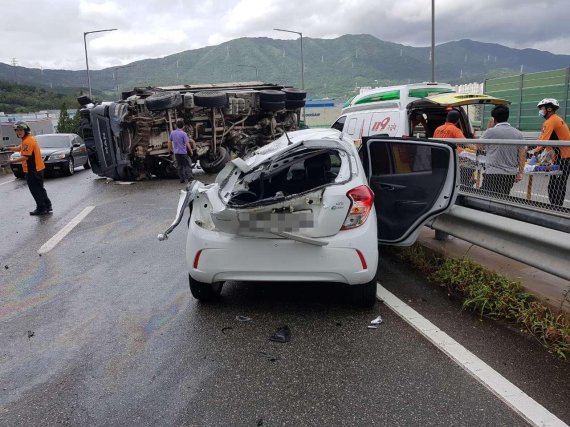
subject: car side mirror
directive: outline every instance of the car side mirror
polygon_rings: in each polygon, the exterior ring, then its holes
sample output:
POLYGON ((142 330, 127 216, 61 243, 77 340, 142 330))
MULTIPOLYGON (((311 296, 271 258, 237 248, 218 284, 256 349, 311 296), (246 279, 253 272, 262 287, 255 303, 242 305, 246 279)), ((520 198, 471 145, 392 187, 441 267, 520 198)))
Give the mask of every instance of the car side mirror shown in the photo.
POLYGON ((79 147, 82 145, 79 143, 73 143, 73 145, 71 145, 75 148, 79 147))

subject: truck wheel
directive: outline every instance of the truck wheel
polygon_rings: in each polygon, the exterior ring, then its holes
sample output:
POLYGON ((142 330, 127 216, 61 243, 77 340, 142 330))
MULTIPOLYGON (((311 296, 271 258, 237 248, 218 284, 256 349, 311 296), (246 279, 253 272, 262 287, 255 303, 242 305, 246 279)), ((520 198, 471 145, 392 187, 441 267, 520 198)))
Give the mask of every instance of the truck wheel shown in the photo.
POLYGON ((285 108, 288 110, 293 110, 297 109, 302 108, 305 106, 305 101, 304 99, 302 100, 286 100, 285 103, 285 108))
POLYGON ((182 105, 183 101, 181 95, 176 92, 158 92, 154 93, 145 99, 146 105, 149 111, 154 111, 163 110, 172 108, 176 108, 182 105))
POLYGON ((200 158, 200 163, 202 170, 206 173, 217 173, 221 171, 224 167, 226 163, 230 160, 230 154, 228 150, 222 146, 218 146, 217 152, 215 156, 213 156, 209 153, 200 158))
POLYGON ((200 282, 194 279, 189 275, 189 286, 193 297, 202 302, 212 302, 218 299, 220 295, 223 286, 223 282, 216 282, 211 284, 207 283, 200 282))
POLYGON ((367 308, 371 307, 375 304, 376 300, 377 281, 375 276, 371 281, 363 284, 353 285, 348 285, 351 301, 354 305, 358 307, 367 308))
POLYGON ((226 92, 218 91, 202 91, 194 94, 194 102, 196 106, 203 107, 214 108, 219 107, 223 107, 227 106, 229 102, 228 97, 226 92))
POLYGON ((289 88, 285 88, 281 90, 286 94, 286 100, 304 100, 306 97, 306 91, 300 90, 301 89, 289 88))
POLYGON ((262 90, 260 91, 259 92, 259 98, 262 103, 265 101, 272 102, 278 102, 285 101, 286 97, 285 93, 279 90, 262 90))
POLYGON ((284 110, 286 106, 286 101, 261 101, 260 104, 260 108, 265 111, 273 112, 281 110, 284 110))

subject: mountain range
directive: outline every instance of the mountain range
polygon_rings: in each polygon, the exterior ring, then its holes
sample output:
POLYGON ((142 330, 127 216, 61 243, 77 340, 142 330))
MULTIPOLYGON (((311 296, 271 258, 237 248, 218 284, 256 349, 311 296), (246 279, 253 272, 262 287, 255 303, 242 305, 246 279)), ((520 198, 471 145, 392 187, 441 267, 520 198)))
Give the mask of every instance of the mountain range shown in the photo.
MULTIPOLYGON (((90 71, 93 92, 99 96, 113 100, 118 83, 121 90, 128 90, 135 86, 164 85, 259 80, 301 87, 301 60, 299 40, 282 40, 267 38, 239 38, 214 46, 185 51, 160 58, 140 60, 124 66, 90 71)), ((431 80, 431 47, 415 47, 384 41, 367 34, 347 35, 332 39, 303 38, 304 81, 308 96, 314 98, 326 96, 344 99, 354 94, 359 87, 384 85, 431 80)), ((456 84, 483 80, 491 77, 564 68, 570 66, 570 55, 558 55, 534 49, 514 49, 498 44, 477 42, 468 39, 440 44, 436 48, 436 80, 456 84)), ((35 69, 0 63, 0 80, 49 88, 61 92, 79 91, 87 87, 86 71, 35 69)))

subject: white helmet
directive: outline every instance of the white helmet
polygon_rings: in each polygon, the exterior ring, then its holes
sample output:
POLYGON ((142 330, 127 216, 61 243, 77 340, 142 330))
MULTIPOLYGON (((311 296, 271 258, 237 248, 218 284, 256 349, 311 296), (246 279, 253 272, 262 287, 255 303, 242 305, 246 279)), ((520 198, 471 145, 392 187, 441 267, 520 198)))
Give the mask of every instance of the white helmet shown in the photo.
POLYGON ((541 108, 543 106, 549 105, 549 104, 553 106, 557 109, 559 108, 559 103, 556 99, 552 98, 544 98, 537 104, 537 108, 541 108))

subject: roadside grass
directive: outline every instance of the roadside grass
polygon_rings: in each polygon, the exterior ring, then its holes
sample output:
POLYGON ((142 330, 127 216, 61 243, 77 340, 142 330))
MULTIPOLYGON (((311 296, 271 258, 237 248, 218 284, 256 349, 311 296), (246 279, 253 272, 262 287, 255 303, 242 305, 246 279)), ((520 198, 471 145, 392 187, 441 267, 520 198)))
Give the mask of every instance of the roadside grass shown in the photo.
POLYGON ((476 312, 482 317, 516 323, 521 329, 534 337, 550 351, 565 359, 570 353, 570 320, 562 315, 556 315, 546 306, 524 290, 520 282, 508 278, 498 273, 486 269, 466 257, 446 257, 416 243, 412 246, 392 249, 394 255, 410 264, 425 275, 429 281, 447 290, 449 296, 462 298, 463 308, 476 312))

